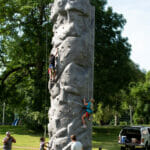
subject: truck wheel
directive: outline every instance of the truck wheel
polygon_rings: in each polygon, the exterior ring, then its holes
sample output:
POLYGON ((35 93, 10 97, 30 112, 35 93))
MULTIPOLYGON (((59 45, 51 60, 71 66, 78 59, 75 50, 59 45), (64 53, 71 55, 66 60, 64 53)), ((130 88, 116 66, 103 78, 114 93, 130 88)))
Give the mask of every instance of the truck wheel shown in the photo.
POLYGON ((121 146, 120 150, 126 150, 124 149, 126 148, 121 146))
POLYGON ((149 150, 148 144, 146 143, 144 150, 149 150))

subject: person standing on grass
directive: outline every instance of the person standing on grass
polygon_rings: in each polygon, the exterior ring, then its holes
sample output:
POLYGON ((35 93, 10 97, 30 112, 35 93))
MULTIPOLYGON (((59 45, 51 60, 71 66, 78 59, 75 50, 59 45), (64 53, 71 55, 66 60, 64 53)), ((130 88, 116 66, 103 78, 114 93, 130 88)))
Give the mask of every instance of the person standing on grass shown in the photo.
POLYGON ((49 143, 47 142, 45 142, 45 138, 43 137, 41 137, 40 140, 40 150, 47 150, 45 149, 49 146, 45 145, 49 143))
POLYGON ((83 150, 83 146, 82 146, 81 142, 80 142, 76 140, 76 136, 75 135, 71 135, 71 140, 72 142, 71 146, 71 150, 83 150))
POLYGON ((11 150, 12 148, 12 143, 16 143, 16 142, 15 138, 11 136, 10 132, 6 132, 6 136, 3 140, 3 145, 4 143, 3 150, 11 150))

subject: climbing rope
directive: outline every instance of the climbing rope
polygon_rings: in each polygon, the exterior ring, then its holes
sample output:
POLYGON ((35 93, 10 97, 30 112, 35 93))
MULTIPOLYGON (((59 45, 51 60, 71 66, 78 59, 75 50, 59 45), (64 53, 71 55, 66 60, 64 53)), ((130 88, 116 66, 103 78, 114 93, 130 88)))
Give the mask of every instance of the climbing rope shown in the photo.
MULTIPOLYGON (((93 98, 94 96, 94 57, 95 47, 93 47, 92 60, 92 66, 93 64, 92 69, 92 89, 93 89, 91 97, 93 98)), ((94 35, 95 35, 95 31, 94 29, 92 33, 94 33, 93 34, 93 45, 95 43, 95 39, 94 35)), ((95 25, 94 18, 93 21, 91 17, 91 23, 94 23, 94 27, 95 25)), ((95 11, 94 14, 93 19, 95 15, 95 11)), ((92 10, 91 13, 92 14, 92 10)), ((92 17, 92 15, 90 16, 92 17)), ((91 35, 92 38, 92 34, 91 35)))
MULTIPOLYGON (((94 80, 93 77, 94 79, 93 73, 94 75, 94 53, 93 51, 92 55, 91 59, 92 57, 92 62, 91 63, 93 64, 90 64, 92 73, 91 74, 91 78, 92 78, 90 81, 90 69, 88 69, 88 89, 87 92, 88 90, 87 99, 89 99, 94 96, 93 95, 94 90, 93 85, 94 80), (90 90, 90 86, 93 90, 91 93, 90 90), (90 83, 91 80, 91 85, 90 83)), ((90 10, 90 19, 91 23, 90 21, 90 27, 92 24, 91 25, 92 21, 92 10, 90 10)), ((93 40, 92 37, 92 33, 90 29, 90 42, 94 41, 93 40)), ((91 52, 92 48, 91 43, 90 45, 89 54, 91 52)))
MULTIPOLYGON (((44 109, 45 113, 46 116, 47 112, 46 105, 48 94, 47 88, 48 78, 48 74, 47 71, 45 77, 46 75, 45 91, 46 89, 45 100, 45 105, 44 103, 45 107, 45 111, 44 109)), ((45 46, 46 49, 45 54, 46 52, 45 58, 46 56, 46 63, 45 68, 46 66, 46 72, 47 70, 48 58, 47 54, 48 50, 48 42, 47 44, 48 39, 47 28, 47 24, 46 26, 46 36, 45 34, 46 38, 46 48, 45 46)), ((47 124, 46 118, 45 116, 45 120, 44 131, 44 137, 46 137, 47 129, 46 122, 47 124)))

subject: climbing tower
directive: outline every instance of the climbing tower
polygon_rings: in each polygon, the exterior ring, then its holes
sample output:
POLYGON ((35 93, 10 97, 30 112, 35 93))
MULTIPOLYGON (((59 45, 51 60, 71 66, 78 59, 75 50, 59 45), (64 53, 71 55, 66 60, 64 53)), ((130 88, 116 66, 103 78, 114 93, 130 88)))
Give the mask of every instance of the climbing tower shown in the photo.
POLYGON ((51 15, 50 17, 53 23, 53 36, 52 43, 53 47, 51 53, 54 54, 56 53, 56 49, 58 50, 58 54, 56 58, 56 78, 54 82, 49 81, 49 88, 50 94, 51 106, 49 110, 49 121, 48 130, 50 138, 48 150, 70 150, 71 141, 70 140, 70 135, 74 134, 77 135, 77 140, 81 141, 83 145, 85 150, 92 150, 92 145, 91 143, 92 139, 92 121, 86 120, 87 128, 81 128, 82 124, 81 118, 82 114, 83 100, 84 96, 88 101, 93 95, 93 81, 94 59, 94 24, 95 20, 94 13, 94 8, 90 4, 89 0, 54 0, 54 2, 51 6, 51 15))

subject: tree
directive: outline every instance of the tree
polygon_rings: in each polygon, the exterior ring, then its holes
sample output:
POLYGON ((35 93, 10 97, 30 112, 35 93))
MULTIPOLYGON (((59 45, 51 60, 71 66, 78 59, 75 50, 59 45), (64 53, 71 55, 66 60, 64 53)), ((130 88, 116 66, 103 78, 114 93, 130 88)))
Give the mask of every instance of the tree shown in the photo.
MULTIPOLYGON (((45 108, 49 103, 49 98, 47 88, 47 84, 48 78, 47 73, 48 61, 48 56, 51 47, 50 42, 52 34, 52 26, 49 20, 48 21, 49 10, 48 6, 51 1, 45 0, 39 0, 35 2, 30 0, 20 1, 21 0, 11 1, 7 1, 1 0, 0 15, 1 24, 0 27, 1 38, 0 45, 0 64, 3 69, 0 76, 1 100, 12 106, 18 106, 17 110, 20 110, 20 112, 27 112, 24 115, 28 121, 28 114, 26 108, 33 112, 40 112, 40 114, 45 114, 44 117, 46 117, 45 108)), ((37 125, 42 125, 41 123, 37 125)))
POLYGON ((112 108, 111 108, 108 106, 103 107, 102 103, 99 103, 97 109, 97 110, 93 115, 93 122, 100 125, 106 125, 110 124, 110 123, 112 120, 113 117, 112 110, 113 112, 112 108))
MULTIPOLYGON (((11 1, 1 0, 0 3, 0 54, 0 98, 1 102, 5 102, 11 111, 11 116, 13 111, 17 111, 31 127, 29 120, 34 122, 33 126, 38 125, 38 127, 42 125, 44 119, 47 115, 47 110, 45 113, 45 107, 50 105, 49 102, 49 97, 47 89, 48 75, 47 77, 48 57, 51 47, 52 25, 48 18, 49 16, 49 4, 53 0, 39 0, 35 1, 31 0, 25 0, 21 1, 19 0, 11 1), (12 109, 17 106, 16 110, 12 109)), ((106 8, 106 0, 92 0, 91 3, 96 7, 95 34, 95 57, 94 94, 96 101, 96 107, 100 100, 104 109, 106 105, 107 108, 113 107, 110 110, 115 106, 115 95, 122 89, 127 87, 129 82, 136 81, 144 75, 138 70, 138 67, 129 59, 131 47, 126 38, 122 37, 122 31, 126 21, 123 16, 113 12, 112 8, 106 8)))
POLYGON ((128 39, 122 36, 122 31, 126 21, 123 17, 123 16, 114 12, 113 11, 111 7, 106 8, 106 5, 107 1, 105 0, 92 0, 91 2, 95 7, 96 11, 95 16, 96 16, 95 29, 95 61, 94 90, 94 94, 96 101, 96 106, 99 102, 103 103, 103 108, 111 106, 110 107, 112 111, 116 114, 117 114, 121 111, 122 103, 123 98, 120 92, 121 91, 123 90, 128 91, 128 84, 131 82, 136 82, 140 80, 144 80, 144 74, 135 63, 130 60, 131 45, 128 43, 128 39))
POLYGON ((150 87, 149 76, 149 72, 145 75, 146 77, 146 78, 145 82, 139 82, 132 87, 131 90, 130 94, 134 100, 135 102, 133 106, 134 106, 134 122, 137 123, 144 123, 148 124, 150 121, 149 113, 150 105, 150 87))
POLYGON ((121 88, 123 88, 128 85, 129 81, 130 81, 129 68, 129 63, 130 59, 129 59, 131 48, 130 44, 127 42, 127 38, 122 37, 121 33, 126 22, 122 15, 113 12, 112 8, 110 7, 106 9, 105 6, 107 1, 103 0, 99 1, 100 0, 94 0, 93 3, 95 5, 96 11, 96 15, 95 30, 96 28, 95 34, 96 32, 95 39, 95 80, 94 85, 95 83, 95 89, 94 89, 96 98, 97 100, 100 96, 104 103, 109 100, 110 100, 109 97, 113 94, 117 93, 121 88), (100 93, 98 94, 95 93, 100 93))

